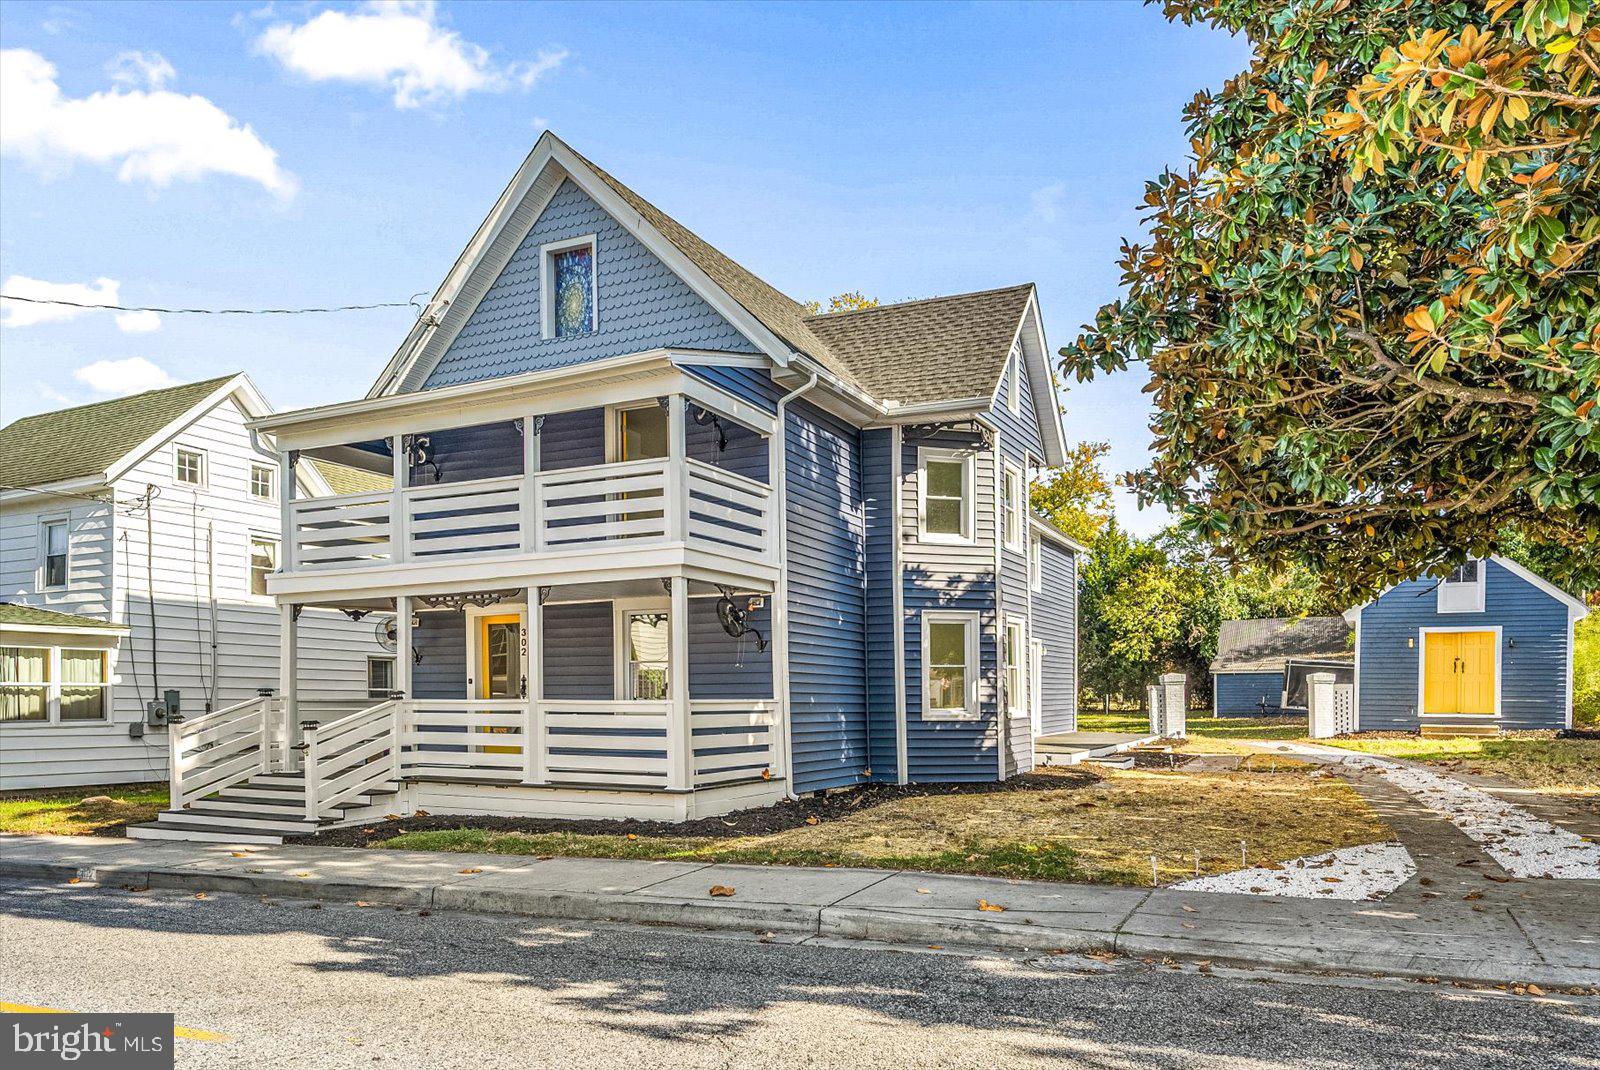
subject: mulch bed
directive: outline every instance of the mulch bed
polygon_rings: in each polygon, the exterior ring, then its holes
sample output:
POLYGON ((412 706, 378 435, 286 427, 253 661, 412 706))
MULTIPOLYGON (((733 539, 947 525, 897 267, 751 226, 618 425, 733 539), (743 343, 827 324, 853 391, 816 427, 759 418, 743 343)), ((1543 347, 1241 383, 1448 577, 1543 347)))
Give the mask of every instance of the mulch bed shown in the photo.
POLYGON ((805 826, 812 817, 822 821, 841 818, 901 799, 928 796, 961 795, 1000 795, 1009 793, 1078 789, 1096 784, 1101 777, 1088 770, 1069 768, 1027 774, 996 783, 964 784, 870 784, 782 802, 761 808, 676 823, 644 820, 523 818, 473 815, 446 815, 405 818, 326 831, 304 841, 319 846, 352 847, 380 846, 386 840, 407 832, 452 830, 468 828, 532 834, 627 835, 654 837, 720 839, 770 834, 805 826))

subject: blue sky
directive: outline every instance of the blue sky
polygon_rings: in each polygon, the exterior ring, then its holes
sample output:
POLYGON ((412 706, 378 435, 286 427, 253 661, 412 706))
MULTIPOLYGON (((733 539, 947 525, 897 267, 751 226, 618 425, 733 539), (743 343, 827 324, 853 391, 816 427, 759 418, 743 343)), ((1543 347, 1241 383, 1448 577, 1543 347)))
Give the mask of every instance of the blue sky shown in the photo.
MULTIPOLYGON (((1206 29, 1174 26, 1137 3, 796 5, 29 3, 10 0, 1 13, 0 274, 6 290, 132 305, 289 306, 398 301, 434 288, 538 135, 546 126, 753 271, 801 301, 853 289, 891 301, 1037 281, 1051 346, 1058 347, 1116 291, 1119 240, 1136 235, 1143 180, 1184 157, 1181 106, 1201 88, 1216 87, 1248 62, 1247 45, 1206 29)), ((279 409, 361 396, 410 326, 409 309, 295 317, 117 316, 101 312, 39 322, 38 310, 6 301, 0 309, 0 419, 244 368, 279 409)), ((1110 440, 1116 472, 1142 464, 1149 438, 1143 376, 1135 370, 1064 394, 1069 438, 1110 440)), ((1118 516, 1137 532, 1161 525, 1122 496, 1118 516)))

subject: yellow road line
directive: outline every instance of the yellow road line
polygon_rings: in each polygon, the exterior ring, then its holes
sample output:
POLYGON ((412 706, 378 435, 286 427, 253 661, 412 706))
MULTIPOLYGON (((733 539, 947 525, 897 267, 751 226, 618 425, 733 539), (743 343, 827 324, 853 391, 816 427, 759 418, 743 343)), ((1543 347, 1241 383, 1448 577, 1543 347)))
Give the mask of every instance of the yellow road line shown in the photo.
MULTIPOLYGON (((229 1035, 183 1026, 174 1026, 174 1037, 207 1042, 227 1042, 233 1039, 229 1035)), ((0 1001, 0 1013, 39 1013, 48 1014, 75 1013, 62 1009, 6 1002, 0 1001)))

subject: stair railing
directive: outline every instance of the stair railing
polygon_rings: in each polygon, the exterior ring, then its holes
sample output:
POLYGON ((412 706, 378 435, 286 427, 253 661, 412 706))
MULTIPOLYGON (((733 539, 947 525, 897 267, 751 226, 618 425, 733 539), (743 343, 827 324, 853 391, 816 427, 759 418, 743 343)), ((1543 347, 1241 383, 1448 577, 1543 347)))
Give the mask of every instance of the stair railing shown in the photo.
POLYGON ((305 813, 307 820, 317 821, 336 812, 340 805, 395 779, 397 773, 400 735, 397 713, 404 705, 396 700, 388 700, 328 723, 302 722, 305 813))
POLYGON ((179 810, 197 800, 246 780, 264 769, 269 757, 268 723, 277 706, 277 700, 264 695, 191 718, 177 717, 168 724, 170 808, 179 810))

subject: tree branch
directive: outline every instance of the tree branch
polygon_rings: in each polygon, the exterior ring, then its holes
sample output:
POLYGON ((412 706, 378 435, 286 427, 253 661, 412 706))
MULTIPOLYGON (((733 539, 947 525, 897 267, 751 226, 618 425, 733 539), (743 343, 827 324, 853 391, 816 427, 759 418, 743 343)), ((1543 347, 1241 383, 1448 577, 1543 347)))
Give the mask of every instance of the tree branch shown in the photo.
POLYGON ((1421 377, 1408 366, 1389 357, 1383 350, 1377 338, 1362 330, 1347 327, 1343 330, 1346 336, 1362 345, 1378 365, 1392 372, 1420 391, 1462 401, 1488 405, 1512 405, 1537 411, 1542 400, 1535 394, 1507 389, 1499 390, 1462 385, 1447 379, 1421 377))

